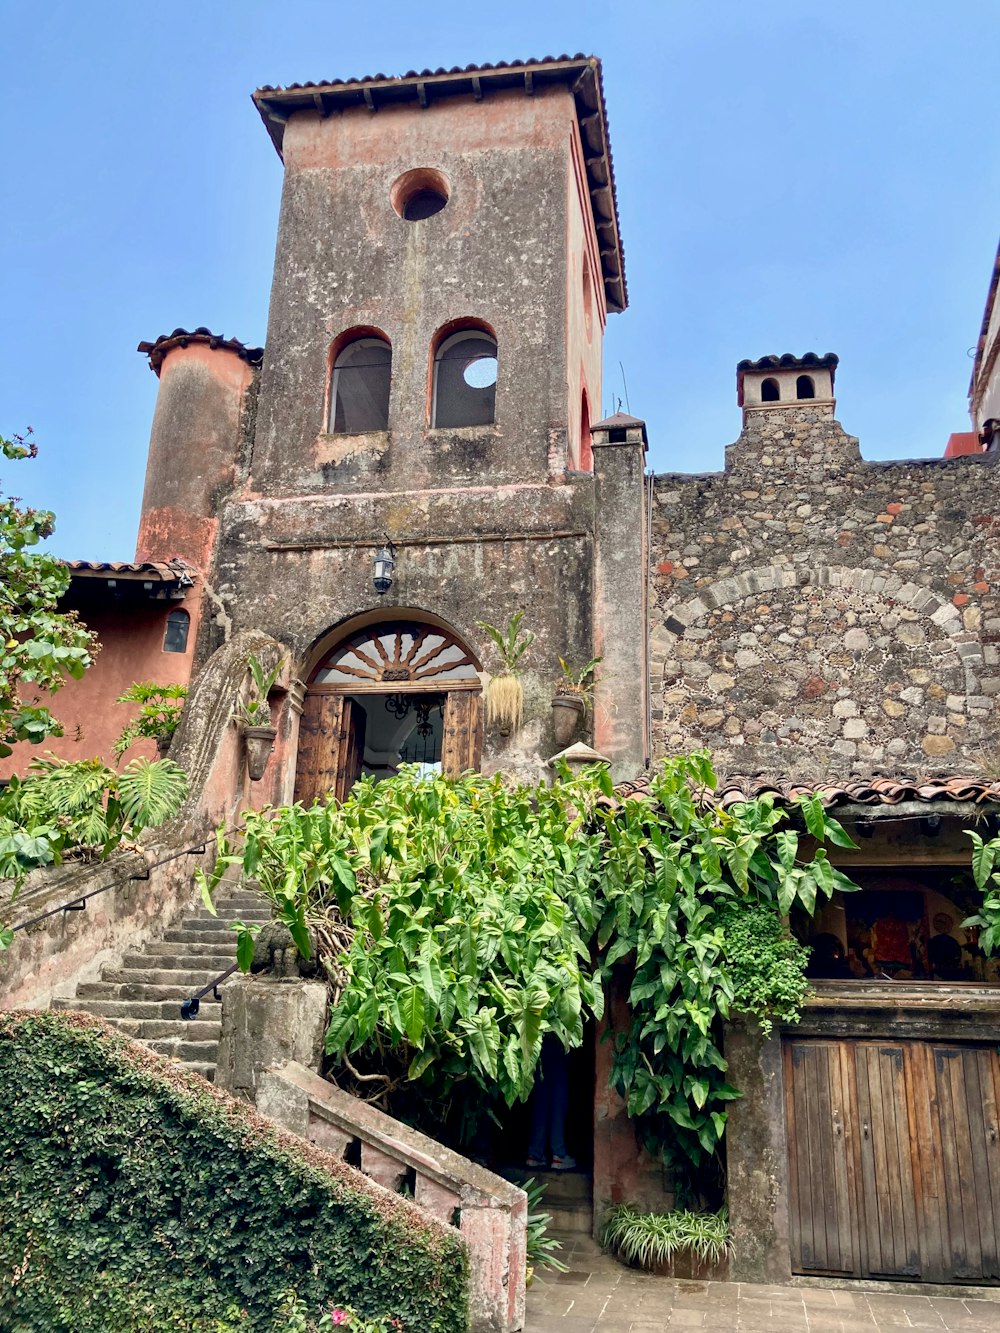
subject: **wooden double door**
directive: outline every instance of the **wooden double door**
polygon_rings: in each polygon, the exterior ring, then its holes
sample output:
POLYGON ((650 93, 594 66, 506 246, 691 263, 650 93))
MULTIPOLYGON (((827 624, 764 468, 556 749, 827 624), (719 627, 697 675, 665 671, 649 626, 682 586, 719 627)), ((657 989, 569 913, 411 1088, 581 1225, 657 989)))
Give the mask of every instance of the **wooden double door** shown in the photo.
MULTIPOLYGON (((364 712, 355 698, 342 691, 319 687, 307 691, 300 721, 294 799, 309 804, 316 798, 332 793, 342 801, 361 774, 364 751, 364 712)), ((482 745, 482 699, 480 691, 463 688, 444 691, 441 766, 446 775, 455 776, 480 766, 482 745)), ((365 694, 374 694, 380 691, 368 690, 365 694)))
POLYGON ((792 1270, 799 1273, 979 1284, 1000 1284, 1000 1145, 998 1141, 998 1104, 1000 1100, 1000 1056, 995 1045, 914 1041, 785 1039, 784 1048, 792 1270))

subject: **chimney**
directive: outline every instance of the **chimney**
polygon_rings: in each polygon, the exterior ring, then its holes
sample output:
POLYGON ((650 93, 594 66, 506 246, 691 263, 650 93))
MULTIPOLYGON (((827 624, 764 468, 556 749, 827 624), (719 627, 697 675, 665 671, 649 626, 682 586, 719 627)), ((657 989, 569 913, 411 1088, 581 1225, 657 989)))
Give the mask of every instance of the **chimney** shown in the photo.
POLYGON ((823 406, 826 415, 832 415, 835 406, 834 379, 839 357, 830 352, 822 356, 809 352, 799 358, 791 354, 765 356, 755 361, 743 360, 737 366, 738 403, 742 407, 744 427, 749 412, 783 410, 816 406, 823 406))

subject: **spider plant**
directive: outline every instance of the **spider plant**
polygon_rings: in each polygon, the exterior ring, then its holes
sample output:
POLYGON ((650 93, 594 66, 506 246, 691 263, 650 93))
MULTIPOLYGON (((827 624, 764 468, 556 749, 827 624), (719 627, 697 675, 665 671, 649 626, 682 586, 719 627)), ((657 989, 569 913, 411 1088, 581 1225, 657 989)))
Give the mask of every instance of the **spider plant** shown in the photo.
POLYGON ((675 1255, 688 1252, 705 1265, 717 1265, 732 1252, 727 1210, 723 1208, 718 1213, 703 1213, 678 1210, 663 1214, 640 1212, 626 1203, 611 1207, 602 1229, 602 1243, 629 1264, 650 1270, 669 1264, 675 1255))
POLYGON ((539 1211, 545 1186, 530 1177, 520 1185, 528 1197, 526 1261, 529 1274, 539 1267, 561 1272, 567 1271, 567 1266, 555 1257, 555 1252, 562 1249, 561 1243, 547 1233, 552 1220, 551 1214, 539 1211))
POLYGON ((487 721, 496 724, 503 735, 518 729, 523 719, 524 691, 517 669, 518 663, 534 642, 535 636, 531 631, 520 631, 524 613, 521 609, 510 618, 505 630, 484 621, 476 622, 490 638, 502 662, 503 670, 491 679, 486 694, 487 721))

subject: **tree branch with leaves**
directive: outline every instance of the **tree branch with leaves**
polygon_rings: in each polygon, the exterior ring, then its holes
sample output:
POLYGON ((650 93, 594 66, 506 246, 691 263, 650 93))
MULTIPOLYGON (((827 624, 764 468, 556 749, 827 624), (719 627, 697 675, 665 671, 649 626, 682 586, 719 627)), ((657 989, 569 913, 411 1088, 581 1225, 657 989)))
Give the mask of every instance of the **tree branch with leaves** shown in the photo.
MULTIPOLYGON (((0 494, 0 757, 8 756, 17 742, 37 744, 62 733, 62 727, 41 698, 58 690, 68 678, 80 679, 99 648, 95 637, 72 612, 59 611, 58 604, 70 585, 69 569, 52 554, 34 549, 55 530, 52 512, 23 506, 17 497, 0 494)), ((25 436, 0 437, 0 456, 15 463, 36 457, 37 449, 29 430, 25 436)))

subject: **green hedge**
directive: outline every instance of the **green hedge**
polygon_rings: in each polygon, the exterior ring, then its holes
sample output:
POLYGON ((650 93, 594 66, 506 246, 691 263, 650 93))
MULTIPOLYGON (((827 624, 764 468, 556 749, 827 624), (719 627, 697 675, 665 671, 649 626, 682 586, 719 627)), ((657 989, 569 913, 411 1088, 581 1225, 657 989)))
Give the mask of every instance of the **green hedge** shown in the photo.
POLYGON ((423 1218, 411 1203, 371 1191, 348 1166, 273 1126, 253 1110, 83 1014, 0 1012, 0 1328, 10 1333, 71 1330, 75 1333, 125 1333, 167 1330, 271 1329, 282 1294, 292 1290, 316 1312, 336 1301, 367 1317, 396 1316, 405 1329, 459 1333, 467 1327, 467 1258, 457 1233, 423 1218))

